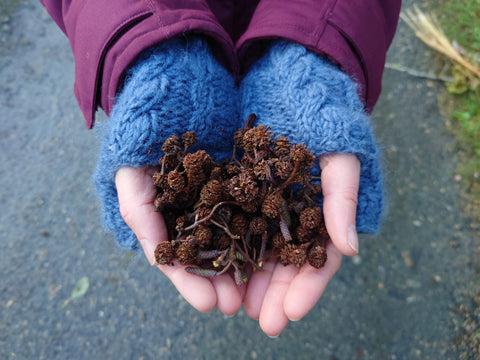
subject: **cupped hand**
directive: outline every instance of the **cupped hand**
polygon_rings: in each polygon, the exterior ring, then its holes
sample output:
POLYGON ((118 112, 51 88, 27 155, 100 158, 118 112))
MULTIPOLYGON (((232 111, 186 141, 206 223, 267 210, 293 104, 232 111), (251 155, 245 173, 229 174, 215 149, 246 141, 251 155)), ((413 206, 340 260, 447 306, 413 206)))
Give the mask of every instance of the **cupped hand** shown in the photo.
MULTIPOLYGON (((153 203, 156 196, 156 189, 151 178, 154 171, 153 167, 134 168, 130 167, 123 167, 118 170, 115 178, 121 214, 126 223, 136 235, 150 264, 155 264, 154 251, 158 243, 169 240, 163 216, 159 212, 155 212, 153 203)), ((229 316, 235 314, 242 305, 245 287, 238 288, 230 275, 226 274, 210 279, 188 273, 184 270, 184 266, 175 261, 175 266, 163 265, 156 265, 170 280, 187 302, 200 312, 208 312, 217 307, 219 311, 229 316)))
MULTIPOLYGON (((275 259, 266 261, 262 272, 257 271, 252 274, 247 285, 238 288, 229 273, 210 279, 187 273, 177 261, 174 266, 156 265, 170 280, 185 299, 198 311, 207 312, 216 307, 225 315, 232 315, 238 311, 243 301, 246 313, 253 319, 258 319, 262 330, 269 336, 278 336, 290 321, 299 320, 313 308, 321 296, 329 281, 340 267, 342 254, 350 256, 358 254, 358 240, 355 228, 355 220, 360 168, 360 164, 356 156, 348 154, 330 154, 320 158, 322 188, 324 199, 323 208, 326 227, 332 240, 327 246, 328 260, 323 268, 317 270, 307 263, 299 269, 292 265, 284 266, 275 259)), ((154 169, 150 167, 138 168, 123 167, 118 171, 115 178, 122 217, 136 235, 150 264, 155 264, 154 251, 157 244, 168 239, 165 223, 161 213, 153 211, 156 190, 151 179, 154 169)))
POLYGON ((303 265, 300 269, 292 265, 284 266, 275 259, 264 263, 264 272, 254 272, 250 278, 244 300, 244 309, 251 318, 258 319, 261 329, 268 335, 273 337, 279 335, 287 325, 290 320, 295 321, 300 319, 312 309, 323 293, 329 281, 340 267, 342 254, 350 256, 358 254, 358 240, 355 228, 355 220, 360 171, 360 163, 355 155, 347 154, 329 154, 320 158, 322 188, 324 199, 323 208, 325 224, 331 239, 327 246, 327 253, 328 259, 324 267, 320 269, 314 268, 308 264, 303 265))

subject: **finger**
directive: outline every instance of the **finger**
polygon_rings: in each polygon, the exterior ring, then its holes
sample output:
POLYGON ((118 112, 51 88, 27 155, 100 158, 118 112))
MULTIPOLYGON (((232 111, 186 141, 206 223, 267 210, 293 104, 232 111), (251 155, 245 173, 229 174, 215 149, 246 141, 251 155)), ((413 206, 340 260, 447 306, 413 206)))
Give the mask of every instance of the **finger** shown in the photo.
POLYGON ((225 315, 230 316, 234 315, 240 308, 242 304, 242 296, 234 280, 230 274, 223 274, 223 275, 216 277, 212 279, 212 283, 215 289, 217 297, 216 305, 217 309, 225 315))
MULTIPOLYGON (((125 167, 118 170, 115 178, 122 217, 138 238, 148 260, 152 265, 155 261, 154 256, 155 247, 161 242, 169 239, 162 214, 154 211, 153 202, 157 193, 151 179, 151 168, 131 168, 125 167)), ((159 265, 158 267, 170 280, 181 294, 193 307, 202 312, 210 312, 215 306, 217 301, 215 289, 210 280, 186 272, 183 266, 176 264, 175 266, 159 265)))
POLYGON ((329 281, 338 270, 340 266, 342 254, 338 250, 330 241, 327 247, 328 260, 323 268, 317 269, 308 264, 303 265, 297 275, 291 283, 285 296, 284 305, 284 311, 289 320, 295 321, 299 320, 307 314, 316 304, 322 295, 329 281))
POLYGON ((140 242, 150 263, 154 264, 154 249, 159 242, 168 239, 168 233, 161 213, 155 211, 153 203, 156 196, 156 190, 151 177, 152 169, 147 167, 140 168, 124 167, 117 171, 115 179, 117 189, 120 212, 124 220, 134 233, 140 242))
POLYGON ((323 207, 326 228, 335 246, 345 255, 351 256, 358 253, 358 237, 355 228, 355 222, 360 171, 360 163, 357 157, 352 154, 329 154, 321 157, 320 159, 322 190, 324 198, 323 207))
POLYGON ((176 262, 173 266, 165 265, 159 265, 157 266, 167 277, 173 284, 188 303, 197 310, 201 312, 209 312, 213 310, 217 303, 217 299, 216 290, 210 279, 186 272, 185 267, 176 262))
POLYGON ((278 262, 276 265, 261 307, 259 322, 261 328, 269 337, 275 337, 279 335, 287 325, 289 320, 284 311, 284 300, 291 282, 299 272, 299 269, 292 265, 285 266, 278 262))
POLYGON ((252 273, 247 284, 247 290, 244 299, 244 309, 248 316, 254 319, 259 319, 261 307, 271 279, 277 260, 273 261, 268 261, 264 262, 263 271, 257 271, 252 273))

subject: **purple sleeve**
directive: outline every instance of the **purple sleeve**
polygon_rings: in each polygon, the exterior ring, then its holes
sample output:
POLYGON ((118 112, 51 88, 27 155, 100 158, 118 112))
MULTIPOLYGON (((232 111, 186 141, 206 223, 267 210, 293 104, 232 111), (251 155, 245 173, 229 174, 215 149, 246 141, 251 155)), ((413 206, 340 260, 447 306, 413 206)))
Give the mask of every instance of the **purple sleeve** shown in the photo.
POLYGON ((158 0, 147 1, 129 0, 40 0, 46 9, 68 38, 75 58, 75 80, 74 91, 79 105, 84 115, 88 129, 92 127, 97 106, 103 108, 106 113, 110 113, 118 88, 121 84, 122 77, 128 67, 144 49, 177 36, 189 33, 203 34, 215 40, 228 51, 234 53, 233 44, 228 35, 213 14, 205 0, 166 1, 158 0))
POLYGON ((257 7, 247 30, 236 44, 239 49, 240 62, 247 65, 254 60, 262 40, 276 38, 281 38, 296 42, 314 52, 325 56, 337 65, 359 84, 359 94, 367 109, 371 111, 379 97, 381 89, 381 79, 383 72, 387 50, 393 38, 397 24, 402 0, 391 0, 387 1, 377 0, 368 1, 360 0, 308 0, 302 1, 302 6, 289 0, 261 0, 257 7))

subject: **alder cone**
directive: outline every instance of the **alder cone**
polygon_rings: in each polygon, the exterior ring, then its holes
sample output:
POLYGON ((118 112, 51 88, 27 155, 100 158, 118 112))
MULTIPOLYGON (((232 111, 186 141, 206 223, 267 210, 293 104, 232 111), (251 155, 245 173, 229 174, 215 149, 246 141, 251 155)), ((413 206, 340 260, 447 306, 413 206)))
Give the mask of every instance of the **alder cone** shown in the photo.
POLYGON ((302 211, 299 218, 301 225, 305 228, 310 230, 314 229, 320 225, 322 221, 322 212, 320 208, 318 207, 310 207, 312 208, 307 208, 302 211))
POLYGON ((223 188, 221 182, 215 179, 208 182, 202 188, 200 192, 200 201, 204 203, 207 206, 212 206, 220 201, 222 197, 222 190, 223 188))
POLYGON ((182 190, 185 186, 185 179, 183 175, 178 172, 178 170, 172 170, 172 171, 168 173, 167 180, 168 178, 168 184, 171 189, 178 192, 182 190))
POLYGON ((193 243, 189 241, 184 241, 186 242, 181 243, 178 247, 175 254, 180 264, 185 265, 192 264, 194 263, 196 259, 197 251, 196 247, 193 243))
POLYGON ((322 191, 316 179, 311 176, 309 169, 314 163, 314 155, 302 144, 291 144, 287 137, 275 137, 269 126, 260 125, 252 127, 256 117, 252 113, 245 124, 245 128, 235 131, 232 157, 215 162, 205 150, 189 151, 190 147, 197 142, 196 133, 187 131, 180 137, 175 135, 166 140, 162 146, 164 152, 152 180, 157 189, 157 195, 154 203, 156 210, 162 212, 171 242, 163 242, 156 247, 154 256, 158 264, 173 264, 174 258, 186 266, 185 270, 195 275, 208 277, 230 274, 239 286, 247 281, 253 270, 261 270, 265 262, 272 259, 286 265, 303 266, 307 261, 316 268, 323 267, 327 258, 325 245, 329 238, 315 197, 322 191))
POLYGON ((283 265, 287 265, 292 264, 297 267, 301 267, 307 260, 307 253, 304 248, 291 243, 287 243, 280 251, 280 260, 283 265))
POLYGON ((156 246, 154 253, 155 259, 157 263, 158 264, 162 265, 169 264, 173 261, 175 254, 174 247, 170 241, 163 241, 156 246))
POLYGON ((231 221, 230 228, 231 232, 236 235, 243 236, 245 235, 249 228, 250 222, 246 216, 241 213, 238 213, 234 214, 231 221))
POLYGON ((260 235, 267 231, 268 225, 268 224, 265 218, 261 217, 254 217, 250 222, 249 226, 252 233, 256 235, 260 235))
POLYGON ((275 193, 267 195, 262 205, 262 206, 261 210, 264 215, 269 218, 277 218, 279 215, 281 210, 282 204, 282 199, 281 195, 277 193, 275 193))
POLYGON ((212 237, 212 231, 210 227, 203 225, 199 225, 194 232, 194 236, 196 242, 200 248, 206 248, 210 245, 212 237))
POLYGON ((326 250, 327 249, 322 246, 318 245, 311 247, 308 253, 308 261, 310 265, 318 269, 322 268, 326 262, 327 260, 327 254, 326 250))
POLYGON ((185 148, 188 148, 195 144, 197 142, 197 138, 196 133, 191 131, 188 131, 184 133, 181 138, 183 144, 185 148))

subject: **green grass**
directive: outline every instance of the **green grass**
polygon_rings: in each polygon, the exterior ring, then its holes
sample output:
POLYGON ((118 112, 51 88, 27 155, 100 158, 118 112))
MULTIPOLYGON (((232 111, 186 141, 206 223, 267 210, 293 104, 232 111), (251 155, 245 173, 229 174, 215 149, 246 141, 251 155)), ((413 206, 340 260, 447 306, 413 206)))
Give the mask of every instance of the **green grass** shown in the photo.
MULTIPOLYGON (((441 101, 441 105, 449 120, 450 128, 457 138, 461 161, 457 171, 461 175, 465 186, 467 199, 466 212, 471 214, 475 222, 480 221, 480 79, 467 78, 459 70, 459 66, 452 66, 450 75, 456 80, 454 84, 446 85, 446 94, 441 101)), ((435 4, 435 10, 441 26, 449 39, 455 41, 472 56, 467 59, 480 67, 480 13, 480 0, 444 0, 435 4)), ((476 286, 472 286, 471 293, 466 296, 459 308, 457 321, 455 326, 458 337, 454 343, 454 347, 461 360, 476 359, 480 357, 480 317, 480 283, 476 286)), ((480 242, 474 254, 474 265, 478 272, 480 264, 479 257, 480 242)))
POLYGON ((441 23, 445 32, 450 39, 455 39, 459 44, 473 52, 477 52, 477 56, 480 51, 480 0, 444 0, 440 8, 441 23))
MULTIPOLYGON (((448 98, 443 104, 449 104, 445 108, 451 124, 451 130, 457 137, 462 160, 458 170, 465 182, 468 193, 473 203, 477 204, 476 214, 480 220, 480 94, 480 79, 468 78, 460 71, 458 66, 452 66, 450 75, 457 80, 454 84, 447 84, 448 98)), ((468 59, 480 68, 480 0, 444 0, 436 5, 434 10, 445 33, 450 40, 458 43, 469 54, 468 59)))

